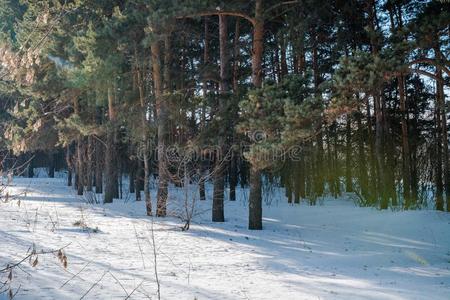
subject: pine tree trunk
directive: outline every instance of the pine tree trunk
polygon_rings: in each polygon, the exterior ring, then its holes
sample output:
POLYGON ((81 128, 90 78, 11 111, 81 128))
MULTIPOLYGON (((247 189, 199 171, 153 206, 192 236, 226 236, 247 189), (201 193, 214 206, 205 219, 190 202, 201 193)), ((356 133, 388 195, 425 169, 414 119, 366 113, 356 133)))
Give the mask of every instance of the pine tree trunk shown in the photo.
POLYGON ((352 162, 351 164, 352 157, 351 146, 352 148, 351 131, 351 123, 350 116, 347 116, 346 133, 346 159, 345 163, 346 163, 345 169, 346 179, 346 192, 353 192, 352 174, 351 169, 352 171, 352 162))
POLYGON ((56 159, 55 154, 51 153, 48 156, 49 165, 48 166, 48 172, 49 178, 54 178, 55 176, 55 161, 56 159))
MULTIPOLYGON (((314 190, 315 196, 323 196, 324 190, 324 184, 323 175, 324 171, 323 162, 323 155, 324 151, 323 146, 323 140, 322 129, 323 125, 321 121, 317 129, 318 133, 317 135, 316 142, 317 147, 315 161, 316 170, 315 171, 315 186, 314 190)), ((312 62, 314 82, 314 90, 316 97, 321 97, 319 89, 320 79, 319 67, 318 62, 318 40, 317 35, 314 28, 313 33, 314 39, 312 51, 312 62)))
POLYGON ((376 157, 378 174, 378 185, 377 185, 380 195, 380 209, 386 209, 388 208, 387 181, 387 175, 385 172, 385 160, 383 142, 384 133, 383 116, 381 105, 381 96, 377 94, 374 98, 375 107, 376 125, 375 148, 376 157))
MULTIPOLYGON (((148 134, 148 128, 147 115, 148 109, 147 104, 145 99, 144 88, 144 83, 141 69, 137 67, 137 82, 139 94, 139 98, 141 109, 142 142, 142 158, 144 162, 144 200, 145 198, 147 216, 152 216, 152 206, 150 192, 150 159, 149 154, 150 154, 148 134)), ((137 50, 135 51, 136 61, 137 66, 138 62, 137 50)))
MULTIPOLYGON (((76 186, 77 190, 77 195, 83 195, 85 180, 84 180, 83 159, 82 154, 83 148, 82 150, 83 144, 82 138, 80 135, 77 140, 76 147, 76 162, 77 184, 76 186)), ((74 109, 74 113, 78 115, 80 114, 80 108, 78 98, 78 96, 75 96, 73 100, 75 102, 73 103, 74 109)))
POLYGON ((235 201, 236 199, 236 188, 238 183, 238 179, 237 160, 236 153, 233 152, 231 158, 230 162, 229 175, 230 195, 230 201, 235 201))
POLYGON ((85 177, 83 165, 83 140, 80 136, 77 141, 77 148, 76 152, 77 158, 77 172, 78 180, 77 191, 77 195, 83 195, 85 183, 85 177))
POLYGON ((368 193, 368 178, 367 167, 368 163, 366 159, 364 144, 365 139, 366 139, 362 125, 362 116, 360 111, 357 116, 358 143, 358 172, 359 180, 358 178, 361 194, 366 202, 367 201, 368 193))
MULTIPOLYGON (((448 162, 444 161, 446 160, 445 153, 448 152, 448 146, 447 137, 442 135, 446 134, 446 121, 445 110, 444 105, 445 105, 443 97, 444 97, 442 80, 442 73, 439 67, 436 73, 438 79, 436 82, 436 150, 436 176, 436 209, 442 211, 444 210, 444 203, 443 194, 444 190, 443 181, 443 176, 445 181, 446 174, 445 173, 448 169, 446 171, 446 163, 448 168, 448 162), (445 140, 445 144, 443 143, 445 140)), ((446 190, 446 194, 448 193, 446 190)), ((448 160, 448 153, 447 158, 448 160)))
POLYGON ((261 181, 261 171, 252 168, 250 174, 250 184, 249 207, 249 230, 262 230, 262 205, 261 188, 262 190, 261 181))
MULTIPOLYGON (((166 216, 166 209, 168 193, 168 185, 167 176, 168 168, 166 158, 166 154, 167 116, 168 118, 165 99, 163 99, 162 88, 161 59, 161 54, 159 41, 155 41, 151 44, 152 62, 152 71, 153 75, 154 91, 156 102, 157 117, 158 147, 158 180, 157 203, 157 216, 162 217, 166 216)), ((170 51, 170 49, 166 49, 166 51, 170 51)), ((147 211, 149 211, 149 207, 147 207, 147 211)))
POLYGON ((97 140, 95 142, 95 191, 98 195, 99 194, 103 193, 103 146, 101 142, 97 140))
POLYGON ((135 193, 135 188, 136 172, 135 163, 133 162, 131 162, 131 170, 129 172, 129 193, 131 193, 131 194, 135 193))
POLYGON ((105 154, 105 188, 104 203, 112 203, 114 198, 118 196, 118 189, 117 166, 117 162, 115 142, 115 126, 116 118, 114 98, 114 92, 111 86, 108 89, 108 105, 109 123, 107 129, 106 151, 105 154))
MULTIPOLYGON (((263 0, 255 0, 255 22, 253 32, 253 41, 252 64, 252 76, 253 86, 256 88, 262 88, 263 73, 262 64, 264 48, 264 27, 263 4, 263 0)), ((261 171, 256 168, 257 167, 252 165, 250 175, 250 186, 249 209, 249 230, 262 230, 262 205, 261 188, 262 190, 261 181, 261 171)))
POLYGON ((93 145, 92 136, 89 136, 88 139, 86 147, 85 155, 87 159, 86 160, 86 191, 92 192, 93 188, 93 174, 92 170, 93 160, 92 153, 93 155, 93 145))
POLYGON ((239 73, 240 61, 239 63, 240 57, 240 20, 238 17, 236 20, 235 26, 234 47, 233 54, 234 58, 233 69, 233 90, 235 94, 238 94, 239 88, 239 73))
MULTIPOLYGON (((199 197, 201 201, 206 200, 205 183, 207 174, 206 176, 207 169, 205 165, 206 164, 205 160, 202 155, 199 164, 200 164, 199 169, 199 174, 200 178, 198 183, 199 189, 199 197)), ((203 66, 206 70, 209 64, 209 18, 205 16, 204 23, 204 38, 203 61, 203 66)), ((206 108, 203 103, 201 114, 201 120, 200 127, 202 131, 205 128, 206 124, 206 108)), ((203 97, 206 99, 208 95, 207 80, 203 79, 202 85, 203 97)))
POLYGON ((408 129, 408 115, 406 99, 405 88, 405 76, 401 75, 397 77, 398 83, 400 102, 400 108, 402 116, 401 124, 402 132, 402 159, 403 190, 404 206, 406 209, 410 208, 412 204, 411 193, 411 177, 410 154, 409 138, 408 129))
POLYGON ((288 75, 287 53, 286 46, 286 39, 284 35, 284 33, 282 36, 280 48, 280 55, 281 73, 281 78, 283 78, 288 75))
MULTIPOLYGON (((442 132, 441 136, 442 142, 442 158, 443 174, 445 195, 446 205, 446 210, 450 213, 450 177, 449 154, 449 149, 447 121, 447 110, 445 98, 444 84, 444 80, 441 67, 438 67, 436 74, 437 79, 436 84, 436 95, 440 111, 441 119, 441 128, 442 132)), ((435 52, 437 55, 438 59, 442 59, 442 54, 438 46, 435 46, 435 52)), ((437 39, 437 40, 439 44, 439 39, 437 39)))
POLYGON ((142 177, 142 163, 138 160, 136 163, 136 169, 134 182, 135 198, 136 201, 142 201, 141 196, 141 191, 143 190, 142 177))
MULTIPOLYGON (((218 150, 215 156, 215 165, 213 175, 213 197, 212 220, 214 222, 224 222, 224 210, 225 168, 227 160, 226 154, 225 141, 227 134, 227 129, 225 124, 221 124, 218 136, 218 150)), ((230 74, 228 48, 228 28, 227 17, 223 15, 219 15, 219 31, 220 65, 220 92, 218 108, 218 115, 222 120, 226 120, 225 102, 229 96, 230 88, 230 74)))
POLYGON ((71 154, 71 145, 67 145, 66 150, 66 163, 68 172, 67 183, 68 187, 72 186, 73 176, 73 170, 71 154))

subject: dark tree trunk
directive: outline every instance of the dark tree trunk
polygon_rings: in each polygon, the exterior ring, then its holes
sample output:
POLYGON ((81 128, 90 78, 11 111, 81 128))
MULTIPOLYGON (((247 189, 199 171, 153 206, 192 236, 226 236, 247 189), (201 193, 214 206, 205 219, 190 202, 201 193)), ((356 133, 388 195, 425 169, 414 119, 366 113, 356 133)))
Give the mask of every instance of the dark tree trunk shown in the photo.
POLYGON ((346 174, 346 192, 353 192, 352 174, 351 169, 352 171, 352 153, 351 149, 352 145, 351 132, 351 121, 350 116, 347 116, 346 133, 346 170, 345 168, 346 174))
MULTIPOLYGON (((166 150, 167 124, 168 113, 165 101, 163 98, 162 89, 163 87, 161 69, 161 54, 159 41, 154 41, 151 46, 152 60, 152 67, 155 97, 156 101, 157 116, 158 124, 157 128, 158 134, 158 180, 157 203, 157 216, 162 217, 166 216, 166 209, 168 193, 168 167, 166 157, 166 150)), ((166 57, 165 62, 168 63, 168 58, 170 50, 170 45, 166 45, 166 57)), ((147 214, 152 208, 147 206, 147 214)), ((169 43, 169 38, 166 38, 166 42, 169 43)), ((168 80, 167 76, 164 80, 168 80)), ((168 70, 165 71, 169 74, 168 70)))
POLYGON ((96 159, 95 166, 95 190, 97 194, 99 194, 103 193, 103 146, 99 140, 95 141, 95 161, 96 159))
POLYGON ((129 173, 129 193, 135 193, 135 189, 136 173, 135 163, 133 160, 131 163, 131 167, 129 173))
POLYGON ((359 112, 357 116, 358 144, 358 172, 359 180, 358 178, 361 194, 366 202, 367 201, 368 193, 368 178, 367 167, 368 163, 366 160, 364 145, 365 138, 363 129, 362 124, 362 113, 359 112))
MULTIPOLYGON (((253 41, 252 64, 252 74, 253 86, 256 88, 262 88, 263 73, 262 64, 264 48, 264 23, 263 0, 255 0, 255 22, 253 32, 253 41)), ((262 207, 261 188, 262 190, 261 181, 261 171, 256 168, 256 166, 252 166, 250 174, 250 185, 249 208, 249 230, 262 230, 262 207)))
POLYGON ((115 111, 114 96, 114 92, 112 88, 108 88, 108 97, 109 119, 110 121, 107 128, 106 152, 105 155, 105 188, 104 203, 112 203, 114 198, 118 196, 118 189, 117 166, 117 157, 115 141, 116 130, 115 128, 116 116, 115 111))
POLYGON ((250 184, 249 207, 249 230, 262 230, 262 200, 261 192, 262 188, 261 179, 261 172, 253 168, 252 167, 250 175, 250 184))
MULTIPOLYGON (((137 155, 142 154, 142 158, 144 162, 144 197, 148 216, 152 216, 152 206, 150 192, 150 148, 148 136, 148 124, 147 117, 148 107, 147 105, 144 91, 145 85, 141 68, 139 66, 137 51, 136 49, 135 53, 136 59, 136 76, 139 94, 139 100, 141 108, 141 124, 143 133, 142 134, 142 146, 141 151, 143 152, 137 155)), ((131 183, 130 186, 134 186, 131 183)))
POLYGON ((238 179, 237 160, 236 153, 233 152, 232 156, 231 157, 229 171, 229 175, 230 195, 230 201, 235 201, 236 199, 236 188, 238 183, 238 179))
MULTIPOLYGON (((215 163, 213 175, 213 197, 212 220, 214 222, 224 222, 224 200, 225 178, 225 167, 227 159, 225 155, 226 152, 225 141, 227 134, 226 124, 222 124, 218 137, 218 150, 215 156, 215 163)), ((217 112, 218 110, 219 117, 226 120, 225 102, 229 96, 230 88, 230 74, 228 48, 228 30, 227 17, 223 15, 219 15, 219 31, 220 53, 220 97, 217 112)))
POLYGON ((28 157, 29 161, 30 160, 28 165, 27 168, 27 172, 28 178, 32 178, 34 177, 34 173, 33 160, 31 153, 28 157))
POLYGON ((48 174, 49 178, 54 178, 55 176, 55 165, 56 155, 52 153, 48 155, 49 164, 48 169, 48 174))
POLYGON ((93 174, 92 169, 93 163, 93 159, 92 155, 94 152, 93 147, 94 149, 93 143, 92 136, 88 136, 88 143, 86 147, 85 155, 87 159, 86 160, 86 190, 90 192, 93 190, 93 174))
POLYGON ((66 163, 68 172, 67 183, 68 186, 72 186, 73 176, 73 169, 71 149, 71 145, 67 145, 66 150, 66 163))
POLYGON ((78 178, 77 193, 79 195, 83 195, 85 183, 85 175, 83 165, 84 167, 83 160, 83 139, 79 138, 77 142, 77 148, 76 152, 77 156, 77 174, 78 178))
MULTIPOLYGON (((444 201, 443 194, 444 190, 443 181, 443 159, 444 147, 448 148, 448 144, 443 145, 442 142, 444 140, 443 133, 444 133, 443 122, 442 120, 447 118, 444 116, 442 116, 443 110, 443 95, 440 94, 443 90, 442 83, 438 80, 436 83, 436 106, 435 113, 436 135, 436 149, 435 172, 436 196, 436 209, 442 211, 444 210, 444 201)), ((442 74, 439 74, 439 69, 436 74, 442 76, 442 74)))

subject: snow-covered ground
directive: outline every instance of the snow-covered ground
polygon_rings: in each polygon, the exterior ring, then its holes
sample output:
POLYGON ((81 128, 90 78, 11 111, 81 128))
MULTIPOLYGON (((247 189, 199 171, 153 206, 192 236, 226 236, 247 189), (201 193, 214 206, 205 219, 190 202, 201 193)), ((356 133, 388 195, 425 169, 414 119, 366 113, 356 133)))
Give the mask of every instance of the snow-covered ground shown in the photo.
POLYGON ((246 191, 240 191, 238 201, 225 203, 226 223, 210 223, 210 201, 199 203, 198 214, 189 232, 180 231, 181 223, 177 218, 153 219, 145 216, 145 204, 131 200, 116 202, 110 205, 89 205, 65 185, 64 179, 17 179, 9 190, 10 194, 22 194, 19 198, 0 205, 0 270, 8 263, 16 262, 23 258, 33 243, 37 250, 57 249, 68 245, 64 250, 68 258, 67 270, 53 255, 41 256, 35 269, 27 262, 14 271, 12 286, 14 292, 20 287, 15 299, 79 299, 84 295, 84 299, 127 299, 140 299, 157 298, 154 248, 162 299, 395 299, 450 299, 450 214, 433 211, 417 211, 395 212, 355 207, 350 200, 327 200, 317 206, 297 205, 289 206, 283 198, 273 199, 270 207, 264 206, 264 231, 247 231, 246 191), (83 221, 87 228, 74 225, 77 221, 83 221))

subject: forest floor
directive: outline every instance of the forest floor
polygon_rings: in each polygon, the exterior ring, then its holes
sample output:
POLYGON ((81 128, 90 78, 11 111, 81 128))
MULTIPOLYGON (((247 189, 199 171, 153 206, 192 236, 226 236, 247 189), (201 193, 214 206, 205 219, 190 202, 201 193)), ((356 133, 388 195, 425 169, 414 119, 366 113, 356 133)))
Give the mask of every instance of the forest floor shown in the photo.
MULTIPOLYGON (((135 202, 132 197, 107 205, 87 205, 85 198, 76 196, 71 188, 66 187, 64 179, 16 178, 9 190, 10 195, 19 195, 0 205, 0 269, 23 258, 32 245, 39 251, 63 247, 69 261, 66 270, 54 255, 40 255, 35 269, 27 261, 14 270, 11 286, 16 299, 127 299, 157 299, 157 273, 161 299, 405 299, 449 299, 450 291, 450 214, 430 210, 414 211, 381 211, 371 208, 358 208, 349 200, 324 200, 316 206, 287 204, 281 191, 273 191, 267 194, 266 201, 271 200, 270 206, 264 204, 264 231, 247 231, 247 191, 239 191, 237 202, 226 201, 225 209, 226 223, 210 223, 210 201, 198 202, 193 223, 189 231, 181 231, 182 222, 174 217, 155 219, 145 216, 145 202, 135 202)), ((182 196, 182 190, 172 191, 176 198, 182 196)), ((172 198, 172 209, 177 201, 172 198)), ((8 299, 4 293, 0 299, 8 299)), ((4 273, 0 283, 6 279, 4 273)))

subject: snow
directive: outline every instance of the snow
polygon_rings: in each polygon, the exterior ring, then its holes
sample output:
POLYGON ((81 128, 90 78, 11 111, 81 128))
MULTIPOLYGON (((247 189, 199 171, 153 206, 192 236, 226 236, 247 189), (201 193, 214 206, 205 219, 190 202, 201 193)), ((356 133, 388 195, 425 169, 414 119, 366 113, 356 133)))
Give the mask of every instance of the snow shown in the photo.
MULTIPOLYGON (((76 196, 71 188, 66 187, 64 178, 49 179, 45 178, 16 178, 9 190, 10 195, 20 195, 6 203, 0 203, 0 270, 8 263, 16 262, 23 258, 33 243, 38 250, 56 249, 67 246, 64 250, 68 258, 67 270, 53 255, 42 255, 35 269, 27 262, 14 271, 12 286, 14 292, 20 287, 15 299, 79 299, 85 294, 84 299, 124 299, 134 290, 129 299, 157 299, 157 287, 155 279, 154 254, 156 249, 156 261, 162 299, 436 299, 450 299, 450 214, 430 210, 414 211, 380 211, 375 209, 357 207, 348 199, 327 199, 317 206, 287 204, 280 189, 267 196, 272 199, 270 206, 264 205, 264 231, 247 231, 247 190, 239 190, 237 202, 225 201, 226 223, 210 223, 210 201, 197 202, 197 214, 189 231, 181 231, 182 223, 177 217, 153 218, 145 216, 145 203, 135 202, 131 196, 108 205, 90 205, 81 197, 76 196), (82 220, 86 226, 82 228, 73 224, 82 220), (152 231, 155 242, 155 248, 152 242, 152 231)), ((176 208, 185 190, 171 188, 171 209, 176 208)))

